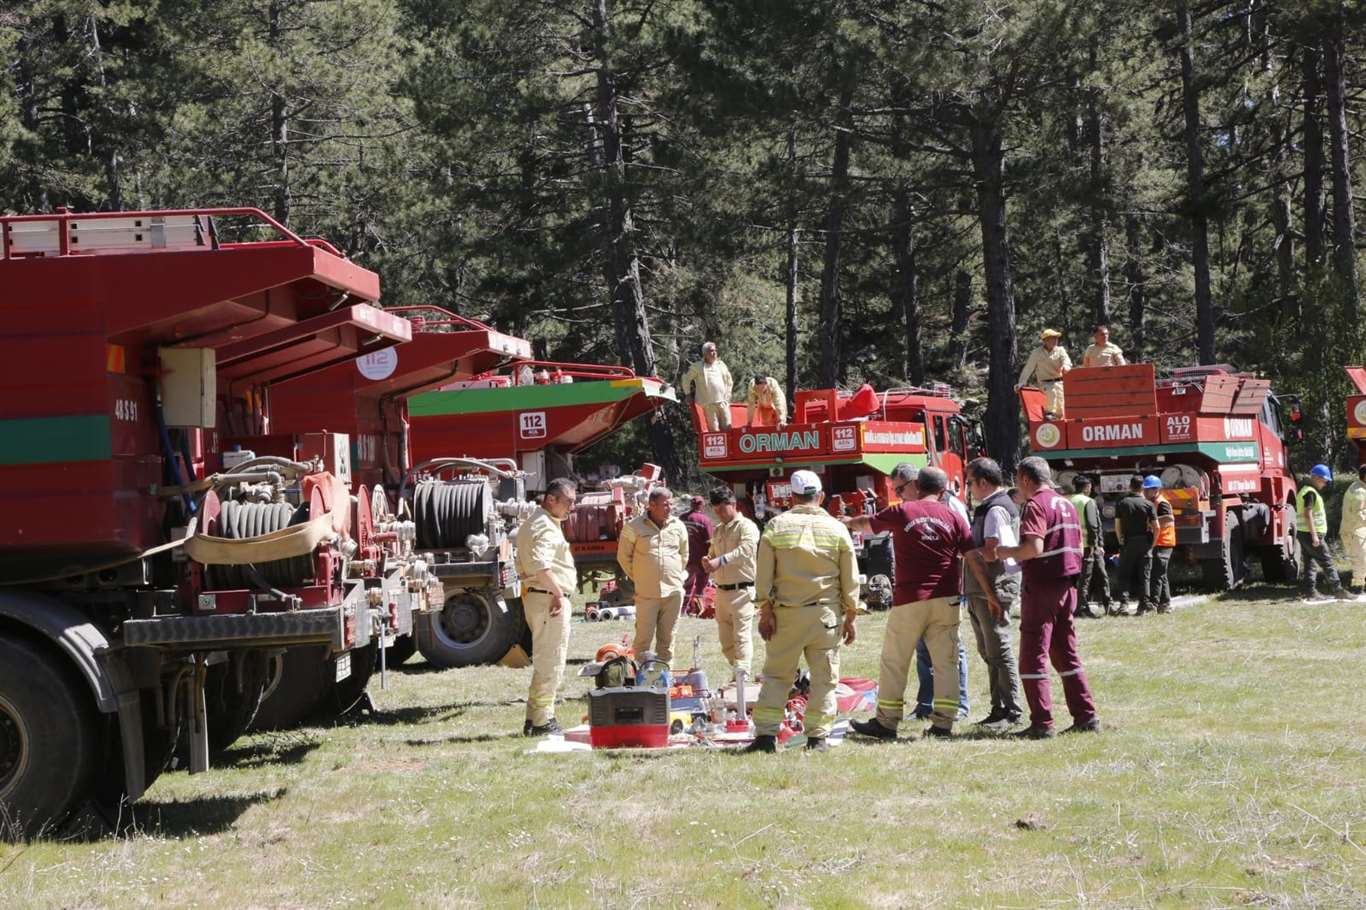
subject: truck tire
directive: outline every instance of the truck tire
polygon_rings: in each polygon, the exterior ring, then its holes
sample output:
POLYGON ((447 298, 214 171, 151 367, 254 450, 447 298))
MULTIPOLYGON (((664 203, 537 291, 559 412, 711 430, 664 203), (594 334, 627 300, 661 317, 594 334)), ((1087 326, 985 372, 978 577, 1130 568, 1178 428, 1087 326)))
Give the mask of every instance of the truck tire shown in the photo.
POLYGON ((1234 511, 1227 511, 1225 517, 1224 537, 1220 544, 1218 557, 1200 560, 1204 590, 1213 593, 1234 590, 1247 580, 1246 550, 1243 525, 1234 511))
MULTIPOLYGON (((333 683, 330 690, 322 699, 318 707, 317 715, 319 719, 333 719, 347 713, 359 703, 366 692, 369 683, 378 666, 378 645, 372 641, 371 645, 351 651, 351 672, 345 679, 333 683)), ((335 662, 330 660, 329 664, 334 667, 333 677, 335 680, 335 662)))
POLYGON ((309 717, 328 693, 335 680, 335 663, 327 657, 328 649, 322 646, 287 648, 280 657, 272 661, 272 670, 265 695, 251 727, 253 731, 285 730, 296 727, 309 717))
POLYGON ((393 645, 386 649, 385 659, 387 668, 392 669, 402 665, 412 658, 417 650, 416 635, 410 634, 397 637, 393 645))
POLYGON ((1261 557, 1264 579, 1271 584, 1295 584, 1299 577, 1302 555, 1293 517, 1288 523, 1286 536, 1276 545, 1262 548, 1261 557))
POLYGON ((34 836, 59 824, 89 791, 100 741, 92 704, 60 657, 23 640, 0 636, 0 839, 6 840, 34 836))
POLYGON ((269 656, 260 650, 229 652, 229 660, 210 668, 205 685, 205 698, 208 723, 208 740, 211 753, 218 754, 225 750, 251 727, 261 705, 269 672, 269 656))
POLYGON ((859 560, 859 570, 867 578, 869 591, 887 591, 886 596, 874 597, 864 596, 864 601, 870 610, 885 610, 891 608, 891 581, 895 577, 894 560, 891 535, 866 540, 864 556, 859 560))
POLYGON ((447 599, 441 612, 431 618, 418 637, 418 648, 430 663, 441 669, 493 664, 503 657, 518 637, 517 623, 511 609, 503 609, 496 594, 489 590, 458 592, 447 599))

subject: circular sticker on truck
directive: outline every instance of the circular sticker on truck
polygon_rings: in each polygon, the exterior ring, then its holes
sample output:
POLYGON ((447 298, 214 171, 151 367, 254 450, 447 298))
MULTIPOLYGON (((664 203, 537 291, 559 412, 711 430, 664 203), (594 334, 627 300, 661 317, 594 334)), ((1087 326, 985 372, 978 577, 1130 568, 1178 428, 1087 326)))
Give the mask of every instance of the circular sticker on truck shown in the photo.
POLYGON ((1354 422, 1359 425, 1366 426, 1366 397, 1355 403, 1353 410, 1354 422))
POLYGON ((1038 445, 1042 448, 1052 448, 1057 446, 1061 441, 1062 434, 1056 424, 1049 423, 1044 423, 1035 431, 1035 439, 1038 445))
POLYGON ((397 351, 393 348, 387 348, 359 357, 356 361, 357 367, 362 376, 371 381, 379 381, 389 378, 396 370, 398 359, 397 351))

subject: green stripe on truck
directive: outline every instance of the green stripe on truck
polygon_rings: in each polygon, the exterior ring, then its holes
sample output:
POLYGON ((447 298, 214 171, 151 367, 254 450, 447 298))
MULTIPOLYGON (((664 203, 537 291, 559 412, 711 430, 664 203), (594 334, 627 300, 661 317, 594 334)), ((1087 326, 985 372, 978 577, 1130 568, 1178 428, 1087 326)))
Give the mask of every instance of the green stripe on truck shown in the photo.
POLYGON ((32 418, 0 420, 0 465, 16 465, 90 461, 106 461, 112 458, 112 442, 109 417, 105 415, 83 415, 85 416, 32 418))

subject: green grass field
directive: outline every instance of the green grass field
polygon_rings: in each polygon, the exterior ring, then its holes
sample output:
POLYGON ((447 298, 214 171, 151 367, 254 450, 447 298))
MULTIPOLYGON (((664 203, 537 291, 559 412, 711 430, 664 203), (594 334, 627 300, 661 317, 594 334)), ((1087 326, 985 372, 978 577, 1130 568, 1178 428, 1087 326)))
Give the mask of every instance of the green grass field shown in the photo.
MULTIPOLYGON (((520 732, 528 670, 476 669, 438 673, 415 667, 392 675, 378 716, 335 727, 249 737, 233 748, 227 765, 202 776, 168 773, 137 806, 133 831, 104 839, 0 846, 0 908, 555 907, 1366 907, 1366 605, 1306 606, 1263 589, 1181 609, 1173 615, 1086 621, 1081 628, 1083 654, 1109 733, 1032 743, 966 736, 955 742, 848 743, 824 755, 734 756, 708 753, 531 755, 520 732)), ((859 641, 845 652, 844 675, 874 675, 884 617, 862 618, 859 641)), ((582 658, 627 629, 626 623, 574 624, 571 657, 582 658)), ((709 621, 680 623, 680 654, 701 634, 706 668, 715 680, 723 666, 709 621)), ((577 722, 586 682, 571 676, 559 720, 577 722)), ((983 672, 972 656, 974 719, 984 714, 983 672)))

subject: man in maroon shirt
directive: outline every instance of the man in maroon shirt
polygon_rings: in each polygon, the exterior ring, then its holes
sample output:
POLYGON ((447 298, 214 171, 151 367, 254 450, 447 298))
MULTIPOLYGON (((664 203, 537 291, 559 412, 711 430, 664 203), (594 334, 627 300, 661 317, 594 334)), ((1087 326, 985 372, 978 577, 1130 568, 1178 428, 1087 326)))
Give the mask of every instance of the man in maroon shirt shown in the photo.
POLYGON ((1051 487, 1051 471, 1045 459, 1032 456, 1021 461, 1016 470, 1016 486, 1027 499, 1021 516, 1019 546, 996 548, 996 559, 1012 558, 1022 564, 1022 582, 1019 675, 1030 710, 1030 726, 1014 736, 1042 740, 1054 736, 1048 659, 1060 675, 1073 725, 1064 733, 1097 732, 1102 728, 1078 651, 1073 617, 1076 601, 1076 577, 1082 569, 1081 528, 1074 506, 1051 487))
POLYGON ((708 581, 708 575, 702 563, 708 551, 711 540, 715 532, 715 524, 704 510, 704 499, 699 496, 691 496, 689 511, 680 518, 687 530, 689 539, 689 555, 684 594, 684 612, 699 616, 703 611, 704 596, 708 581))
MULTIPOLYGON (((905 712, 904 698, 910 667, 919 641, 924 638, 934 667, 957 667, 959 653, 960 583, 962 556, 975 552, 971 530, 963 516, 940 500, 949 480, 941 468, 921 468, 917 477, 919 499, 887 508, 873 516, 845 519, 846 526, 864 532, 891 531, 895 572, 893 603, 882 646, 877 714, 872 720, 851 723, 853 732, 877 739, 893 739, 905 712)), ((935 673, 932 723, 925 736, 949 737, 959 709, 959 681, 953 672, 935 673)), ((984 591, 992 590, 980 560, 971 557, 966 562, 984 591)), ((897 476, 896 496, 912 485, 910 480, 897 476)), ((993 593, 986 594, 990 607, 999 615, 1001 608, 993 593)))

